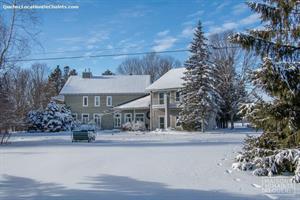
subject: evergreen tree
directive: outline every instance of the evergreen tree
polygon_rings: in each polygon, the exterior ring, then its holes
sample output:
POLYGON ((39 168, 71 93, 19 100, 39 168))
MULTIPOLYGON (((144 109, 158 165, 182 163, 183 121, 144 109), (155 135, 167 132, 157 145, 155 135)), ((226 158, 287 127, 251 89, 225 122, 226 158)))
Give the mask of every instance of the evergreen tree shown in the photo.
POLYGON ((108 69, 106 71, 101 74, 103 75, 116 75, 108 69))
POLYGON ((76 70, 75 69, 71 69, 69 73, 69 76, 77 76, 78 74, 76 70))
POLYGON ((183 79, 185 80, 184 87, 182 90, 182 110, 180 114, 180 120, 185 128, 190 129, 200 129, 204 132, 207 120, 216 109, 217 105, 215 101, 216 94, 214 86, 214 82, 212 72, 212 66, 209 62, 209 56, 208 49, 202 28, 201 22, 199 22, 194 34, 194 38, 191 45, 190 50, 191 55, 185 64, 186 70, 183 79))
POLYGON ((61 86, 62 88, 67 81, 70 76, 74 76, 78 74, 77 73, 75 69, 71 69, 69 66, 65 66, 63 70, 62 81, 61 86))
POLYGON ((231 40, 236 43, 240 44, 243 48, 254 51, 261 56, 263 61, 259 69, 252 73, 252 81, 254 85, 267 93, 273 99, 270 101, 265 101, 261 99, 256 100, 254 103, 243 106, 243 112, 256 127, 264 129, 264 134, 258 139, 260 147, 269 148, 282 148, 299 146, 300 142, 300 67, 299 59, 300 57, 300 28, 299 24, 300 20, 300 15, 299 13, 300 5, 299 1, 293 0, 266 0, 263 2, 252 2, 248 3, 249 7, 254 11, 258 13, 265 27, 259 30, 250 30, 246 33, 238 33, 232 36, 231 40), (272 138, 273 141, 271 147, 269 142, 272 138))
POLYGON ((58 64, 57 66, 54 70, 50 75, 48 79, 48 92, 51 98, 52 97, 58 95, 63 86, 62 80, 62 73, 60 68, 58 64))

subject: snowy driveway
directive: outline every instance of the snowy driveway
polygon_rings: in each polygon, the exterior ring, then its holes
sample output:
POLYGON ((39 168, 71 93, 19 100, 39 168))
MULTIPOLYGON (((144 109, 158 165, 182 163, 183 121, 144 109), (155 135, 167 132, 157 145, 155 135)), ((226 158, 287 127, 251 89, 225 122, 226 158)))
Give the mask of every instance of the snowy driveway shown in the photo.
MULTIPOLYGON (((232 171, 230 167, 236 151, 238 151, 247 132, 243 129, 233 132, 204 134, 198 133, 176 133, 158 134, 152 133, 136 135, 132 133, 106 134, 99 134, 95 143, 71 143, 70 135, 56 136, 24 136, 20 135, 12 138, 12 144, 0 147, 0 200, 30 200, 71 200, 126 199, 151 200, 166 199, 170 200, 211 199, 266 199, 275 198, 275 196, 267 196, 262 193, 261 184, 261 179, 244 172, 232 171)), ((298 199, 295 195, 292 199, 298 199)))

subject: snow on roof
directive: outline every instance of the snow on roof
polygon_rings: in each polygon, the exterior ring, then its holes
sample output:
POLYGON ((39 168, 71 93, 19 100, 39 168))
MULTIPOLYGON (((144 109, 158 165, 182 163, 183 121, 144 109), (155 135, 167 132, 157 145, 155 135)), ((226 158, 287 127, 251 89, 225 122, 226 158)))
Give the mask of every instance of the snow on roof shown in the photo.
POLYGON ((62 102, 64 102, 64 96, 62 95, 56 95, 58 96, 51 97, 51 100, 62 102))
POLYGON ((71 76, 66 83, 59 94, 63 94, 61 95, 68 94, 110 94, 127 93, 125 94, 132 93, 146 93, 145 88, 150 85, 150 75, 111 75, 109 76, 100 76, 89 78, 83 78, 80 76, 71 76))
POLYGON ((114 108, 117 109, 125 110, 128 109, 146 109, 150 107, 150 95, 147 95, 147 96, 137 99, 121 105, 114 108))
POLYGON ((179 88, 183 87, 184 80, 182 78, 184 75, 185 68, 175 68, 170 70, 157 80, 145 89, 148 91, 156 90, 171 89, 179 88))

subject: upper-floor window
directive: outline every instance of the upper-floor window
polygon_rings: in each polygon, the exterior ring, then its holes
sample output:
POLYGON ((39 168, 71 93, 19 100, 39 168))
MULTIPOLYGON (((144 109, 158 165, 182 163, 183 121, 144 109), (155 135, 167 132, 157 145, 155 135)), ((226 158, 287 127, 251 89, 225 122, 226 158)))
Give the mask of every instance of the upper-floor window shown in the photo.
POLYGON ((175 100, 176 102, 180 102, 181 98, 181 95, 179 91, 176 91, 175 96, 175 100))
POLYGON ((164 104, 164 93, 159 93, 159 97, 158 95, 159 99, 159 104, 164 104))
POLYGON ((88 96, 83 96, 83 107, 88 107, 88 96))
POLYGON ((108 106, 112 106, 112 96, 107 96, 106 101, 106 105, 108 106))
POLYGON ((97 107, 101 106, 100 105, 100 96, 95 96, 94 102, 94 106, 97 107))

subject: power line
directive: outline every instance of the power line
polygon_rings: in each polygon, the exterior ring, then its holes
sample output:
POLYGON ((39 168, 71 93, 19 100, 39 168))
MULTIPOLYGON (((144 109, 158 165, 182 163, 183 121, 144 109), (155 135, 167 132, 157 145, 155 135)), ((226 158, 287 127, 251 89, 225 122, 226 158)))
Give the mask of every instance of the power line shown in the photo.
POLYGON ((57 57, 41 58, 23 59, 7 60, 7 62, 19 62, 36 61, 59 60, 70 59, 89 58, 108 57, 124 56, 141 55, 154 53, 158 54, 165 53, 169 53, 186 52, 190 50, 184 49, 178 49, 178 50, 160 51, 154 51, 142 52, 128 53, 110 54, 91 55, 89 56, 73 56, 57 57))
MULTIPOLYGON (((172 53, 185 52, 190 51, 187 49, 177 49, 179 50, 160 51, 148 51, 144 52, 126 53, 108 54, 90 55, 71 56, 52 57, 40 58, 21 59, 8 59, 7 62, 19 62, 36 61, 59 60, 72 59, 89 58, 108 57, 124 56, 141 55, 154 53, 159 54, 168 53, 172 53)), ((232 46, 216 47, 212 45, 207 45, 214 49, 218 49, 235 48, 239 48, 239 46, 232 46)))

